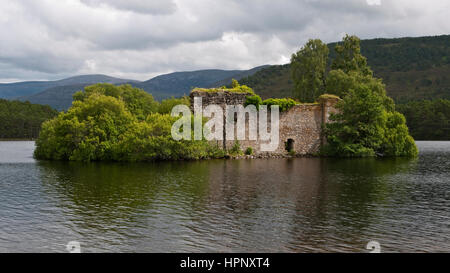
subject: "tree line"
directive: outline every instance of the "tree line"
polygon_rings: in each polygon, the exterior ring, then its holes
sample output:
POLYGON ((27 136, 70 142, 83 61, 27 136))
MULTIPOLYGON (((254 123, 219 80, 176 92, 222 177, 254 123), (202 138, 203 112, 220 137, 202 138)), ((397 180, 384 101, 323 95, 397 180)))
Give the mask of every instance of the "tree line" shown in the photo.
POLYGON ((0 99, 0 139, 33 139, 39 136, 40 129, 43 122, 56 116, 58 112, 50 107, 37 104, 32 104, 28 102, 11 101, 0 99))
POLYGON ((437 100, 432 100, 416 101, 397 105, 397 110, 405 115, 411 134, 416 140, 450 140, 450 100, 439 99, 437 100))

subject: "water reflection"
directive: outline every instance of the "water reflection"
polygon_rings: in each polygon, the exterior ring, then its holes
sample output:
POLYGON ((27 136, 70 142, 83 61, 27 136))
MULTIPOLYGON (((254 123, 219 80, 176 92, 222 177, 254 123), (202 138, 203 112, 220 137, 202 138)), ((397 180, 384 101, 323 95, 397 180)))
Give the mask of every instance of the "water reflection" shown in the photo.
POLYGON ((72 240, 80 241, 85 252, 97 251, 156 252, 265 252, 315 252, 338 251, 364 252, 365 244, 371 240, 379 240, 384 251, 450 251, 450 199, 448 195, 450 188, 448 177, 450 173, 450 143, 425 146, 419 159, 343 159, 313 158, 245 160, 218 160, 194 162, 174 162, 139 164, 45 162, 22 164, 0 164, 0 205, 4 208, 0 213, 0 252, 6 249, 16 251, 65 251, 64 244, 72 240))
POLYGON ((136 250, 151 251, 161 248, 170 251, 192 251, 197 249, 211 251, 323 251, 336 244, 336 238, 347 238, 341 242, 349 250, 355 250, 354 241, 361 237, 364 231, 377 216, 372 206, 384 201, 392 192, 384 177, 407 170, 412 166, 409 160, 336 160, 312 158, 301 159, 214 161, 141 164, 69 163, 39 162, 42 172, 42 184, 48 195, 58 195, 58 206, 64 213, 73 230, 88 241, 104 238, 98 247, 105 250, 115 246, 119 251, 126 245, 138 243, 136 250))

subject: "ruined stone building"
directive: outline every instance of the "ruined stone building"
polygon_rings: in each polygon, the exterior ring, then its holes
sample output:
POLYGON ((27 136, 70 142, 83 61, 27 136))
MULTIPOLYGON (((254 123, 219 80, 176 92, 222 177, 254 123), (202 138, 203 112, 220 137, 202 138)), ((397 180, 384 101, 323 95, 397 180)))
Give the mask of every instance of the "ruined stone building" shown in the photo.
MULTIPOLYGON (((247 139, 243 140, 239 140, 240 148, 244 150, 251 146, 255 155, 288 155, 290 150, 297 155, 313 155, 319 152, 321 145, 323 145, 325 140, 322 133, 323 125, 329 121, 330 112, 336 111, 335 106, 339 99, 332 96, 325 96, 320 98, 318 103, 299 104, 294 106, 287 111, 279 113, 279 144, 277 149, 272 152, 262 152, 260 149, 260 140, 251 140, 247 139)), ((190 93, 191 105, 193 105, 195 97, 202 97, 202 108, 212 104, 220 105, 225 110, 225 105, 244 105, 247 96, 251 96, 251 93, 237 93, 224 90, 215 92, 196 91, 195 89, 190 93)), ((224 141, 217 141, 217 145, 223 146, 223 148, 229 149, 234 145, 236 141, 230 140, 224 141)), ((246 137, 248 136, 248 127, 246 123, 246 137)))

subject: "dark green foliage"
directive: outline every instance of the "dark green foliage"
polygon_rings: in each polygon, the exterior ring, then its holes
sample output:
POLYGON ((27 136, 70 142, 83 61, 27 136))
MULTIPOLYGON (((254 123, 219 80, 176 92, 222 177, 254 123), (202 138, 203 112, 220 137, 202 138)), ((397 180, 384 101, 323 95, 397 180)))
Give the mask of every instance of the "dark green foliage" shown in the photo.
POLYGON ((407 123, 413 137, 418 140, 450 140, 450 100, 444 100, 440 99, 431 101, 427 100, 423 101, 411 102, 404 104, 397 105, 396 109, 400 112, 405 115, 407 123))
POLYGON ((257 72, 253 75, 240 80, 241 84, 244 84, 251 87, 258 94, 264 99, 271 98, 280 98, 289 97, 293 96, 294 84, 292 79, 290 63, 286 65, 275 65, 267 67, 257 72))
POLYGON ((373 77, 371 72, 359 50, 359 38, 346 36, 342 45, 336 46, 337 61, 332 66, 337 69, 331 71, 327 82, 328 91, 333 90, 343 90, 337 93, 343 98, 336 106, 339 111, 330 116, 331 123, 327 123, 324 129, 327 143, 322 150, 323 155, 345 157, 382 156, 417 156, 418 151, 413 138, 409 135, 404 116, 394 110, 394 103, 386 94, 384 87, 381 81, 373 77))
POLYGON ((328 123, 325 129, 325 134, 327 137, 327 144, 323 149, 322 153, 329 156, 348 157, 352 157, 373 156, 377 155, 384 156, 416 156, 418 152, 413 139, 409 134, 408 129, 405 124, 405 119, 400 113, 387 111, 383 104, 384 99, 383 96, 373 91, 366 86, 362 85, 358 88, 350 91, 337 106, 340 112, 331 116, 332 123, 328 123))
MULTIPOLYGON (((117 87, 112 85, 98 84, 86 88, 86 92, 80 92, 75 95, 75 100, 72 106, 66 113, 62 112, 55 118, 44 123, 39 137, 36 142, 35 158, 40 159, 84 161, 139 161, 197 159, 220 156, 224 156, 221 151, 204 140, 198 141, 191 141, 187 140, 175 141, 171 135, 172 124, 179 118, 164 114, 157 113, 157 111, 166 112, 167 110, 160 109, 158 103, 154 102, 152 97, 144 91, 126 85, 117 87)), ((173 104, 175 100, 170 100, 165 107, 173 104)))
POLYGON ((306 102, 314 102, 319 95, 323 94, 324 90, 326 75, 327 63, 329 50, 326 44, 322 43, 322 41, 318 39, 312 40, 311 38, 298 52, 292 55, 291 60, 291 66, 292 76, 294 83, 294 96, 300 100, 306 102))
POLYGON ((299 103, 290 98, 283 98, 279 99, 275 98, 265 99, 261 104, 263 105, 267 105, 267 106, 269 110, 272 105, 278 105, 279 107, 279 111, 282 112, 286 111, 293 107, 293 106, 298 104, 299 103))
MULTIPOLYGON (((386 86, 387 94, 398 103, 404 103, 415 100, 450 99, 450 34, 441 36, 409 38, 361 40, 361 54, 367 58, 368 64, 374 72, 375 77, 382 78, 386 86)), ((267 67, 248 77, 240 80, 241 84, 245 84, 253 88, 263 99, 271 97, 291 97, 294 90, 294 83, 291 77, 291 68, 290 64, 267 67)), ((334 49, 336 43, 328 44, 330 51, 329 61, 330 67, 336 57, 334 49)))
POLYGON ((357 72, 364 76, 372 76, 373 73, 367 64, 367 59, 361 54, 360 45, 360 39, 355 36, 351 36, 347 34, 343 39, 341 43, 336 44, 334 49, 335 53, 335 57, 331 65, 331 70, 341 70, 345 73, 353 72, 357 72))
POLYGON ((41 125, 45 121, 57 116, 57 111, 48 106, 33 104, 27 102, 0 100, 0 139, 11 138, 24 138, 29 139, 38 137, 41 125))
POLYGON ((245 151, 245 154, 248 155, 252 155, 253 153, 253 148, 252 147, 248 147, 245 151))

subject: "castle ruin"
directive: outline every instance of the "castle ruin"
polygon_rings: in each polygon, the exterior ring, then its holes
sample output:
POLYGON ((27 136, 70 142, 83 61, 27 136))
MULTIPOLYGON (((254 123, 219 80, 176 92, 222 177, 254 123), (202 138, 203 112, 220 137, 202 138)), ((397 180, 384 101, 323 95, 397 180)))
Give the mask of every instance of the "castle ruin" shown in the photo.
MULTIPOLYGON (((272 152, 262 152, 260 149, 261 140, 248 140, 248 119, 246 118, 246 140, 239 140, 240 148, 245 151, 250 146, 256 156, 287 156, 290 152, 300 156, 314 155, 318 153, 321 147, 326 142, 322 132, 323 125, 329 122, 330 113, 337 111, 335 106, 339 99, 334 97, 326 97, 320 98, 319 103, 308 103, 295 105, 288 110, 279 113, 279 144, 277 149, 272 152)), ((211 104, 220 105, 224 111, 227 105, 245 105, 246 97, 254 95, 250 93, 241 93, 222 90, 215 92, 196 91, 195 88, 190 95, 191 105, 193 105, 195 97, 202 97, 202 108, 211 104)), ((216 141, 218 145, 225 149, 229 149, 235 144, 236 140, 227 140, 225 136, 223 141, 216 141)), ((270 113, 268 119, 270 123, 270 113)))

